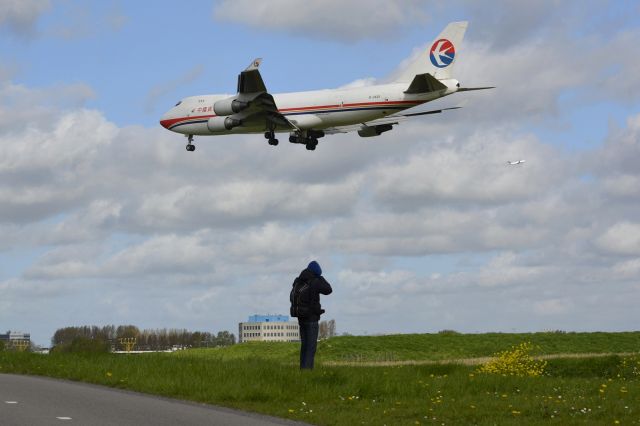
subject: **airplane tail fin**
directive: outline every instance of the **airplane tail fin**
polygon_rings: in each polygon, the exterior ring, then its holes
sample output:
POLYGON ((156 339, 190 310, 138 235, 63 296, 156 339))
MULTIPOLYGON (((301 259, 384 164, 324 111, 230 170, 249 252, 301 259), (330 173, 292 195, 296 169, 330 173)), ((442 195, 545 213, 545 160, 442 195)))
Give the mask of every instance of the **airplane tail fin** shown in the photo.
POLYGON ((399 73, 395 80, 397 82, 412 82, 416 75, 428 73, 439 80, 452 78, 452 71, 458 55, 457 51, 460 47, 468 24, 466 21, 449 23, 433 42, 424 49, 413 62, 399 73))

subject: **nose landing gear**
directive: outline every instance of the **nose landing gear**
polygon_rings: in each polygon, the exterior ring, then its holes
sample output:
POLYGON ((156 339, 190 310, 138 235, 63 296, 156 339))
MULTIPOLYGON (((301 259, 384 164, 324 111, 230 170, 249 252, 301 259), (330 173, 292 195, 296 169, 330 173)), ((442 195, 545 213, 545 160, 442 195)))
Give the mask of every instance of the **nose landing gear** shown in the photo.
POLYGON ((188 139, 188 142, 186 146, 186 150, 190 152, 191 152, 195 151, 195 145, 192 144, 194 137, 193 135, 187 135, 188 139))

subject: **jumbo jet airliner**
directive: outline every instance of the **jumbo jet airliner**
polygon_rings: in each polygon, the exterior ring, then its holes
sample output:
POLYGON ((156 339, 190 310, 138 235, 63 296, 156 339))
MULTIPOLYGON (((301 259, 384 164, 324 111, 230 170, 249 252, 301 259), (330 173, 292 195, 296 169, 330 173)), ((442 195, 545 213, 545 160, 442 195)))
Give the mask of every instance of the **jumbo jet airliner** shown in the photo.
POLYGON ((262 59, 255 59, 238 77, 237 95, 207 95, 187 97, 179 102, 161 118, 160 124, 171 131, 187 135, 186 151, 195 151, 194 136, 239 134, 244 133, 263 133, 270 145, 278 145, 277 133, 289 133, 289 142, 305 145, 307 150, 315 150, 319 139, 326 135, 356 131, 362 137, 378 136, 390 130, 397 124, 413 116, 439 113, 459 107, 444 108, 428 111, 401 113, 405 110, 457 92, 488 89, 493 87, 463 88, 452 76, 453 68, 468 22, 449 23, 428 49, 424 51, 390 83, 363 87, 276 94, 269 94, 258 69, 262 59))

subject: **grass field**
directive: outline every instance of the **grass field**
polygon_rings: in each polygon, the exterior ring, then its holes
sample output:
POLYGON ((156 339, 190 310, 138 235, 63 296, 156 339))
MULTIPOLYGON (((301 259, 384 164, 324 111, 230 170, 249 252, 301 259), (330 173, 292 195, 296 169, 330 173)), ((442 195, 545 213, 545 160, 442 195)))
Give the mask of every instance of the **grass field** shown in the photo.
MULTIPOLYGON (((479 374, 476 367, 450 363, 406 366, 348 366, 319 364, 313 372, 301 372, 296 368, 297 346, 293 344, 243 344, 228 348, 184 351, 176 354, 110 355, 0 353, 0 372, 48 375, 249 410, 324 425, 386 424, 393 425, 438 424, 487 425, 500 424, 640 424, 640 358, 611 356, 595 358, 550 360, 543 377, 522 377, 479 374)), ((384 360, 392 356, 397 360, 440 360, 486 356, 520 342, 529 341, 539 346, 538 354, 575 353, 635 352, 640 348, 640 333, 605 333, 583 334, 542 333, 530 335, 510 334, 470 335, 415 335, 372 337, 341 337, 322 342, 319 352, 320 361, 327 362, 353 359, 384 360)))
MULTIPOLYGON (((496 352, 525 341, 532 342, 538 354, 629 353, 640 352, 640 332, 608 333, 579 333, 545 332, 543 333, 498 333, 476 334, 443 333, 433 334, 413 334, 378 336, 341 336, 319 342, 317 358, 318 362, 331 362, 398 361, 415 360, 438 361, 492 356, 496 352)), ((206 356, 219 356, 221 360, 246 358, 258 355, 262 358, 295 362, 299 348, 297 344, 252 342, 214 350, 189 351, 190 355, 200 353, 206 356)))

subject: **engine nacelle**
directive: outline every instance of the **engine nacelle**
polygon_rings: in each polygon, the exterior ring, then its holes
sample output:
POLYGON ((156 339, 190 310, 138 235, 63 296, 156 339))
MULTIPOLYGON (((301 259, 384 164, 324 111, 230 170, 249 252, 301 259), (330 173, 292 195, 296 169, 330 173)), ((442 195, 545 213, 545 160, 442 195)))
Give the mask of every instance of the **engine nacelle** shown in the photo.
POLYGON ((392 129, 394 125, 388 124, 381 124, 383 125, 371 126, 367 126, 362 129, 358 131, 359 136, 364 137, 372 137, 381 135, 383 133, 392 129))
POLYGON ((214 103, 214 111, 216 115, 221 116, 226 116, 234 114, 246 109, 250 105, 246 102, 242 102, 234 98, 227 98, 214 103))
POLYGON ((235 127, 240 126, 243 122, 240 120, 234 119, 230 117, 211 117, 207 122, 207 128, 212 132, 221 132, 231 130, 235 127))

